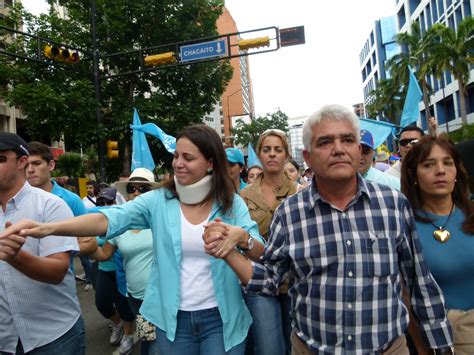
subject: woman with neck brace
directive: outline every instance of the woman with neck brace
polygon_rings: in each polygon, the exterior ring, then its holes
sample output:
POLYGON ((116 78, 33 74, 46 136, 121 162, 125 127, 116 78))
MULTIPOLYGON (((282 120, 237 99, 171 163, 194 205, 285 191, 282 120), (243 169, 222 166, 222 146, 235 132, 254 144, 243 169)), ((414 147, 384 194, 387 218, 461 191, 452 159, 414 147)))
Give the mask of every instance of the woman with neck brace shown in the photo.
POLYGON ((28 221, 14 225, 9 231, 25 233, 30 236, 41 237, 48 235, 105 235, 108 240, 132 229, 151 229, 153 236, 154 261, 143 303, 140 310, 143 317, 156 326, 156 340, 150 344, 150 354, 244 354, 245 341, 252 319, 242 297, 240 283, 231 268, 222 260, 208 256, 204 251, 203 235, 207 222, 215 220, 221 221, 228 225, 227 235, 233 237, 226 239, 239 240, 236 246, 246 250, 250 241, 254 247, 246 253, 250 257, 257 257, 263 250, 263 240, 259 234, 257 225, 250 217, 247 207, 240 197, 234 193, 235 189, 227 173, 226 155, 220 139, 215 131, 204 125, 194 125, 184 129, 177 137, 176 148, 173 159, 174 179, 167 182, 162 187, 144 194, 125 204, 104 210, 97 214, 91 214, 62 222, 45 224, 28 221))

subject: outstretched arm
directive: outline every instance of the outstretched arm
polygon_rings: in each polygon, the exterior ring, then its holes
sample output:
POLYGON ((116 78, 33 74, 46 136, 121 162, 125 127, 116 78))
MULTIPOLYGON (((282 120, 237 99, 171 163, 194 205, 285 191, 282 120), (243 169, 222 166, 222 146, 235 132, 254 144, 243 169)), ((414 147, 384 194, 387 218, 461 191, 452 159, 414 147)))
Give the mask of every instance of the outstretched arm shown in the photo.
POLYGON ((93 213, 57 222, 49 223, 44 223, 28 220, 21 221, 10 226, 0 233, 0 239, 16 234, 24 237, 28 236, 38 238, 40 238, 52 235, 59 236, 74 236, 81 237, 95 235, 105 235, 108 227, 108 220, 102 213, 93 213))

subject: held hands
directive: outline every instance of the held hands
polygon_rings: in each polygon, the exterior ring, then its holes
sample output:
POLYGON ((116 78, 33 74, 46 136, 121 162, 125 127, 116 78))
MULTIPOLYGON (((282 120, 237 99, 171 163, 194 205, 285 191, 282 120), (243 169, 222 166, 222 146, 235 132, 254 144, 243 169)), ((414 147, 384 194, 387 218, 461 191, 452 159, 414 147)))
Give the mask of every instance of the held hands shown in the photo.
POLYGON ((208 254, 217 258, 225 258, 229 253, 233 251, 238 244, 245 238, 246 233, 242 228, 233 226, 223 223, 221 219, 219 217, 213 221, 208 223, 205 227, 205 230, 203 236, 205 252, 208 254))
POLYGON ((29 220, 23 220, 17 223, 6 225, 6 229, 0 233, 0 241, 11 236, 11 235, 15 235, 23 237, 28 237, 41 238, 53 234, 52 229, 48 224, 40 223, 35 221, 29 220))
MULTIPOLYGON (((0 260, 10 262, 16 257, 22 246, 25 242, 27 238, 12 233, 4 237, 2 232, 2 237, 0 237, 0 260)), ((5 228, 7 229, 11 226, 11 222, 5 222, 5 228)))
POLYGON ((90 255, 96 252, 98 247, 98 244, 95 237, 80 237, 82 238, 77 238, 78 240, 80 250, 79 255, 90 255))

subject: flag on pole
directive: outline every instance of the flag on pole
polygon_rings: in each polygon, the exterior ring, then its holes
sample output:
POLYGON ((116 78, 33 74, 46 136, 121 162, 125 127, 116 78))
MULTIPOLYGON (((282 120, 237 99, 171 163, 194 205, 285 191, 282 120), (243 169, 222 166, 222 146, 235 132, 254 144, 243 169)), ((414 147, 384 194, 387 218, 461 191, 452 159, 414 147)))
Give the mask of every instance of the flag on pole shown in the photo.
POLYGON ((133 131, 132 138, 132 154, 131 169, 132 171, 140 167, 146 168, 153 171, 155 167, 155 164, 149 148, 149 146, 144 132, 132 128, 137 126, 141 126, 141 122, 136 108, 134 108, 133 121, 133 125, 131 126, 133 131))
POLYGON ((400 121, 400 126, 405 127, 409 125, 418 121, 419 115, 419 103, 423 96, 417 80, 410 66, 408 66, 409 74, 409 83, 407 93, 404 104, 402 115, 400 121))
POLYGON ((171 153, 174 153, 176 146, 176 138, 166 134, 165 132, 156 125, 152 123, 147 123, 143 125, 132 125, 131 128, 152 136, 161 140, 166 150, 171 153))
POLYGON ((249 168, 254 166, 258 166, 262 167, 262 165, 257 156, 250 142, 248 145, 248 150, 247 167, 249 168))

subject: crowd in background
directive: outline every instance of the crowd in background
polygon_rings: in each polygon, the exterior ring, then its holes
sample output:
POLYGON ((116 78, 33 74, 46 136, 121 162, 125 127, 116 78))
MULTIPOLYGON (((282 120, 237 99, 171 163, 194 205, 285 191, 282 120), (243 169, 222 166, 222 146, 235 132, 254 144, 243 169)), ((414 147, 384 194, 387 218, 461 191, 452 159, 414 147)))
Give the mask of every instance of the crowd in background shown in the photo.
POLYGON ((378 154, 371 132, 361 129, 355 114, 339 105, 328 105, 308 117, 303 129, 305 167, 301 167, 290 155, 286 133, 273 128, 261 133, 256 149, 260 164, 248 166, 240 149, 224 148, 216 132, 203 125, 191 125, 178 134, 171 178, 158 183, 153 172, 139 167, 111 186, 88 181, 87 194, 82 200, 50 177, 56 165, 48 147, 38 142, 25 143, 17 134, 0 133, 0 184, 1 220, 6 230, 0 233, 0 354, 84 354, 86 332, 74 284, 74 256, 79 255, 85 274, 83 278, 85 291, 95 290, 96 310, 111 323, 110 344, 119 345, 120 354, 131 354, 135 330, 140 334, 141 354, 253 354, 257 355, 310 354, 452 354, 474 354, 474 281, 474 208, 470 196, 470 177, 454 144, 445 135, 427 136, 416 125, 403 128, 398 136, 399 160, 389 161, 388 154, 378 154))

